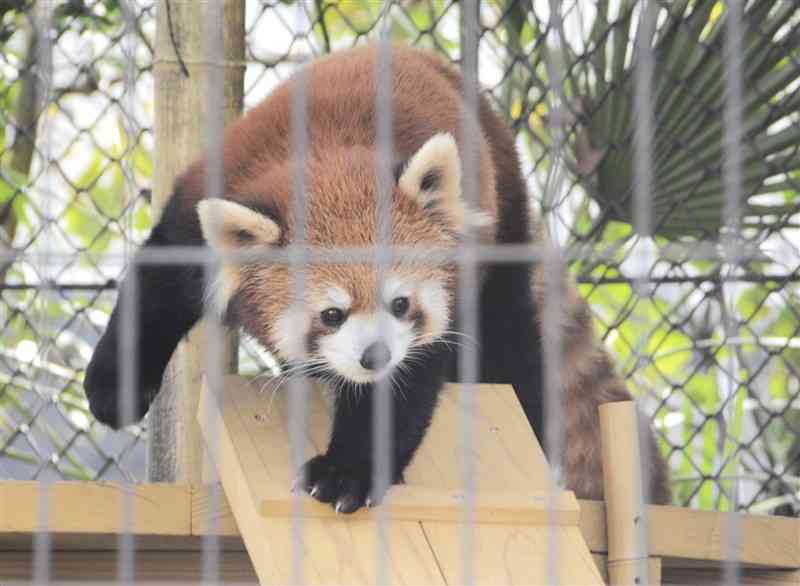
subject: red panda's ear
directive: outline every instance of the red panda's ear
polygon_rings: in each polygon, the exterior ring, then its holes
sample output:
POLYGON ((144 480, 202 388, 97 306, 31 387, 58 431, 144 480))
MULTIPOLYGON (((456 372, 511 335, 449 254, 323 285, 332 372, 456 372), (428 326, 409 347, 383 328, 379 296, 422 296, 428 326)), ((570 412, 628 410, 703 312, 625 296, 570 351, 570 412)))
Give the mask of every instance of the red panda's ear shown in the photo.
POLYGON ((281 235, 280 227, 273 219, 250 208, 232 201, 219 198, 212 198, 199 201, 197 205, 197 210, 204 238, 210 246, 223 251, 230 251, 248 246, 271 245, 277 243, 281 235))
POLYGON ((403 192, 414 199, 427 209, 434 208, 443 212, 459 232, 470 226, 480 227, 489 221, 489 217, 479 211, 469 209, 462 197, 461 186, 461 163, 456 142, 450 133, 439 133, 430 138, 409 160, 398 180, 398 185, 403 192))

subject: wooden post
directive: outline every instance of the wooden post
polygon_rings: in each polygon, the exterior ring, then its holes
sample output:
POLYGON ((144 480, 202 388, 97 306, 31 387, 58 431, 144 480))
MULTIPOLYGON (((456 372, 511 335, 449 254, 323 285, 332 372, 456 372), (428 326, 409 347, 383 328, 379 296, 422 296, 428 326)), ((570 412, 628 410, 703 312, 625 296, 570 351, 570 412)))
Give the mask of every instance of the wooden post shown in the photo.
MULTIPOLYGON (((170 196, 175 175, 203 154, 208 141, 209 102, 210 88, 210 67, 223 67, 224 117, 226 122, 241 113, 243 102, 244 56, 245 39, 244 20, 244 0, 223 0, 223 18, 221 24, 224 42, 223 54, 217 63, 210 63, 208 53, 208 13, 212 6, 207 1, 159 0, 158 5, 154 74, 155 78, 155 145, 153 205, 157 216, 170 196)), ((203 480, 203 443, 196 419, 203 367, 206 362, 205 334, 202 322, 190 334, 177 350, 165 376, 164 388, 150 410, 149 428, 148 473, 152 481, 197 483, 203 480)), ((230 334, 223 359, 226 369, 234 370, 236 363, 236 337, 230 334)))
POLYGON ((629 585, 660 584, 660 559, 648 559, 648 538, 646 510, 641 466, 642 462, 638 412, 633 401, 602 404, 599 408, 608 541, 608 565, 609 583, 613 585, 629 585))

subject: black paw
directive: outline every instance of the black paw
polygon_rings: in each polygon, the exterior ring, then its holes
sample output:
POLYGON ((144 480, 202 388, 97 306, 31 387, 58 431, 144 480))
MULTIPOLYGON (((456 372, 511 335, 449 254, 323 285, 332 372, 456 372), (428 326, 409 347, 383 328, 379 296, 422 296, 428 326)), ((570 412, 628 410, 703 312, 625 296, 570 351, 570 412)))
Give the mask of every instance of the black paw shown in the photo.
POLYGON ((376 495, 371 491, 372 473, 369 467, 356 468, 342 466, 327 455, 318 455, 307 462, 301 469, 299 483, 300 487, 313 497, 322 502, 331 504, 338 513, 351 513, 364 506, 373 506, 379 504, 383 497, 383 493, 376 495))
MULTIPOLYGON (((123 419, 120 412, 120 399, 118 383, 118 373, 113 363, 93 359, 88 366, 84 381, 84 388, 89 404, 90 411, 96 420, 112 428, 117 429, 138 422, 147 412, 149 405, 149 401, 146 397, 147 393, 136 392, 132 400, 132 412, 128 417, 123 419)), ((134 381, 134 388, 138 388, 138 381, 134 381)))

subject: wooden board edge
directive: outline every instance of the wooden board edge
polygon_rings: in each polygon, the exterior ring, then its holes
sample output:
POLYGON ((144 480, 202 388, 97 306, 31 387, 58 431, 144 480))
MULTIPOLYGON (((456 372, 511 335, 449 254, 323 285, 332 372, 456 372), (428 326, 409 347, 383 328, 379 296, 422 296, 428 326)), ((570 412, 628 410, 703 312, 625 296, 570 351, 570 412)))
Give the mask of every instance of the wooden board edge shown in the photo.
MULTIPOLYGON (((479 493, 470 516, 476 523, 498 524, 579 526, 580 511, 573 494, 568 491, 561 491, 551 503, 546 495, 517 493, 479 493)), ((393 486, 380 512, 384 518, 395 521, 425 521, 462 522, 466 517, 465 503, 462 493, 408 485, 393 486)), ((292 498, 288 494, 285 498, 265 499, 261 501, 260 512, 265 517, 290 517, 293 510, 292 498)), ((339 517, 331 507, 305 496, 303 514, 307 518, 333 519, 339 517)), ((369 520, 377 518, 377 511, 372 509, 361 509, 347 517, 353 519, 369 520)))
POLYGON ((127 532, 138 535, 186 536, 191 535, 191 491, 189 485, 159 484, 133 484, 106 482, 63 481, 45 484, 34 481, 2 481, 0 485, 0 534, 34 533, 43 529, 51 533, 116 534, 127 532), (46 527, 40 527, 40 506, 47 506, 46 527), (125 507, 130 507, 131 523, 126 523, 125 507), (46 497, 40 492, 44 486, 47 491, 46 497))
MULTIPOLYGON (((727 541, 724 537, 727 513, 699 510, 676 506, 648 505, 646 509, 649 516, 649 556, 665 558, 680 558, 705 562, 721 562, 729 558, 727 541)), ((780 569, 791 569, 800 568, 800 519, 750 514, 741 514, 736 517, 736 526, 742 537, 736 559, 744 566, 780 569)), ((608 546, 606 532, 605 505, 602 501, 578 500, 580 511, 580 529, 593 553, 607 553, 608 546)))

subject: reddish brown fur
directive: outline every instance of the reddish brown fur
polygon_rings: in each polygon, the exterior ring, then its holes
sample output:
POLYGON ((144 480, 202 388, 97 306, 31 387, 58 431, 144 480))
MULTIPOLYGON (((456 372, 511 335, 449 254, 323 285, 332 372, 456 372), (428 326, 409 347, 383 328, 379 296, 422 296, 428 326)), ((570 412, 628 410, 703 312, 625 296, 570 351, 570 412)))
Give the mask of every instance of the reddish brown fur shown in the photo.
MULTIPOLYGON (((603 483, 599 415, 598 407, 604 403, 633 400, 623 380, 616 374, 608 353, 595 335, 589 306, 579 293, 572 279, 566 273, 560 285, 558 299, 547 299, 546 276, 543 265, 537 265, 533 275, 532 287, 538 307, 558 307, 561 315, 561 358, 560 381, 564 394, 562 403, 564 434, 564 446, 562 461, 566 483, 580 498, 603 499, 603 483)), ((647 472, 650 479, 649 501, 664 504, 671 502, 669 470, 646 420, 642 418, 641 428, 644 429, 647 472)), ((546 242, 547 236, 542 225, 537 229, 539 241, 546 242)))
MULTIPOLYGON (((317 60, 307 68, 308 100, 307 242, 324 247, 362 246, 376 243, 375 206, 375 76, 364 75, 364 71, 375 71, 377 55, 373 48, 363 48, 317 60)), ((563 364, 565 440, 564 464, 567 485, 584 498, 602 498, 602 474, 597 407, 601 403, 631 399, 629 393, 616 374, 601 344, 594 338, 588 308, 569 279, 564 280, 563 364)), ((226 130, 224 143, 225 195, 240 202, 272 207, 281 219, 288 241, 296 230, 291 212, 290 122, 295 80, 279 86, 264 102, 226 130)), ((460 76, 441 58, 415 49, 397 48, 393 52, 394 87, 391 101, 395 159, 406 160, 436 132, 450 132, 461 146, 463 107, 460 76)), ((526 206, 503 198, 523 184, 512 134, 483 99, 479 119, 483 134, 478 141, 481 208, 499 223, 481 233, 483 241, 528 242, 528 222, 522 216, 526 206)), ((242 269, 242 286, 233 303, 253 310, 239 313, 245 329, 260 333, 290 303, 289 270, 284 266, 252 266, 242 269)), ((420 246, 433 241, 439 246, 456 244, 447 231, 429 220, 415 202, 394 193, 392 243, 420 246)), ((353 284, 354 308, 375 306, 376 274, 369 265, 313 266, 307 274, 311 286, 329 282, 353 284)), ((196 202, 205 195, 204 164, 200 161, 178 181, 186 216, 194 213, 196 202)), ((667 467, 650 434, 652 501, 669 502, 667 467)), ((542 272, 537 269, 532 286, 540 308, 543 301, 542 272)), ((430 267, 428 276, 453 277, 447 267, 430 267)))
MULTIPOLYGON (((339 150, 358 145, 370 147, 375 144, 377 122, 375 76, 364 76, 364 71, 376 71, 378 54, 372 47, 352 49, 344 59, 341 52, 313 61, 306 69, 308 149, 309 159, 318 161, 326 170, 349 159, 339 150), (332 163, 330 167, 323 162, 329 158, 332 163)), ((255 195, 260 199, 267 198, 278 208, 288 212, 292 184, 288 167, 291 144, 289 123, 295 95, 296 77, 277 87, 264 101, 226 129, 223 144, 223 161, 226 194, 255 195), (269 178, 282 180, 270 183, 269 178)), ((406 160, 437 132, 451 132, 462 149, 463 102, 458 88, 439 71, 447 64, 427 53, 413 49, 396 47, 392 55, 393 87, 391 106, 393 125, 393 152, 397 161, 406 160)), ((495 191, 495 170, 489 142, 481 135, 478 146, 480 161, 479 172, 481 208, 493 217, 497 217, 498 197, 495 191)), ((179 188, 188 195, 182 204, 191 208, 204 196, 206 161, 198 161, 180 179, 179 188)), ((371 154, 370 174, 375 172, 375 155, 371 154)), ((334 196, 318 193, 322 203, 334 196)), ((494 234, 487 232, 484 236, 491 241, 494 234)))

